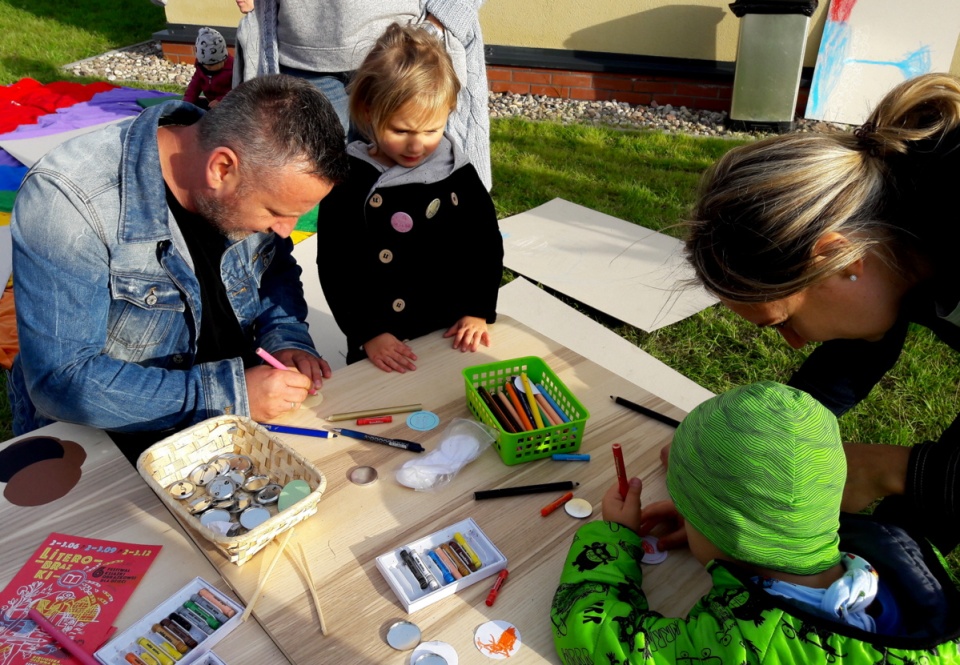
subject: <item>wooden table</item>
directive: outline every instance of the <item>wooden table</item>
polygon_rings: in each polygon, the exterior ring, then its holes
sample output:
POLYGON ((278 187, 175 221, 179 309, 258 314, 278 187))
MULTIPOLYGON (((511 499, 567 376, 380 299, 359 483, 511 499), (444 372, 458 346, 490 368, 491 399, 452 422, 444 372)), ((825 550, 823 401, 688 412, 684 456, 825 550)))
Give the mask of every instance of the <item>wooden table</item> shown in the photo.
MULTIPOLYGON (((103 431, 76 425, 57 423, 31 433, 27 436, 48 436, 79 443, 87 453, 79 483, 62 498, 42 506, 26 507, 14 505, 0 494, 0 522, 6 526, 0 537, 0 589, 7 584, 51 532, 101 539, 162 546, 161 551, 119 615, 115 625, 122 631, 198 575, 225 591, 228 587, 144 481, 103 431)), ((278 663, 286 659, 256 621, 248 621, 226 637, 213 650, 230 665, 278 663)), ((1 450, 19 439, 0 443, 1 450)))
MULTIPOLYGON (((409 618, 421 628, 424 641, 441 640, 456 648, 461 664, 489 662, 473 645, 474 629, 489 619, 502 619, 517 625, 524 644, 514 660, 523 663, 556 662, 548 611, 574 531, 584 522, 571 518, 561 509, 543 519, 538 511, 561 493, 475 501, 474 490, 564 480, 580 482, 575 494, 592 502, 597 520, 601 496, 616 478, 609 445, 617 441, 623 445, 628 473, 644 479, 643 501, 667 498, 659 451, 672 437, 673 429, 612 403, 610 395, 620 395, 680 419, 684 412, 505 316, 493 328, 494 346, 472 354, 456 352, 439 333, 414 341, 418 370, 405 374, 385 374, 366 361, 338 371, 324 386, 322 398, 310 398, 301 410, 283 420, 283 424, 308 427, 328 426, 325 415, 371 407, 419 402, 442 419, 438 429, 421 433, 405 427, 405 415, 395 416, 393 424, 370 427, 365 431, 418 441, 433 450, 452 419, 467 416, 462 368, 521 356, 541 356, 590 412, 581 451, 593 454, 590 463, 555 462, 548 459, 506 467, 492 448, 463 469, 449 485, 435 492, 416 492, 397 484, 393 471, 414 454, 349 438, 323 439, 286 435, 276 435, 317 464, 329 481, 317 514, 300 524, 255 607, 255 615, 291 661, 303 665, 319 663, 407 663, 410 653, 394 651, 384 642, 386 628, 396 620, 409 618), (408 616, 374 564, 376 556, 472 516, 508 559, 509 577, 492 609, 483 604, 493 579, 486 580, 408 616), (298 540, 306 548, 330 634, 322 636, 305 581, 292 562, 298 540), (347 480, 348 471, 359 464, 376 467, 380 480, 371 486, 356 486, 347 480)), ((709 578, 686 550, 672 553, 660 566, 646 566, 643 584, 653 608, 668 614, 683 614, 709 588, 709 578)), ((249 599, 276 550, 276 541, 241 568, 229 562, 201 538, 197 543, 241 598, 249 599)), ((352 421, 336 424, 357 428, 352 421)))

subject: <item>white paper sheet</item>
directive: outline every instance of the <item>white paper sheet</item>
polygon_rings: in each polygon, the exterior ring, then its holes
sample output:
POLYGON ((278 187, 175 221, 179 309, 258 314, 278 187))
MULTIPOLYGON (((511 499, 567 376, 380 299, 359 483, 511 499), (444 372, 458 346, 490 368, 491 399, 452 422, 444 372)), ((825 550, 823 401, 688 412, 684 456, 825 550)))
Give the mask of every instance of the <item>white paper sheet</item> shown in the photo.
POLYGON ((81 128, 44 136, 25 139, 7 139, 0 141, 0 147, 8 152, 16 159, 25 165, 30 167, 53 148, 70 139, 102 128, 129 118, 117 118, 117 119, 89 127, 81 128))
POLYGON ((512 270, 598 310, 646 331, 652 331, 683 319, 715 303, 716 299, 701 289, 681 286, 693 274, 681 254, 681 242, 674 238, 561 199, 555 199, 545 204, 501 221, 500 228, 504 235, 505 265, 512 270))

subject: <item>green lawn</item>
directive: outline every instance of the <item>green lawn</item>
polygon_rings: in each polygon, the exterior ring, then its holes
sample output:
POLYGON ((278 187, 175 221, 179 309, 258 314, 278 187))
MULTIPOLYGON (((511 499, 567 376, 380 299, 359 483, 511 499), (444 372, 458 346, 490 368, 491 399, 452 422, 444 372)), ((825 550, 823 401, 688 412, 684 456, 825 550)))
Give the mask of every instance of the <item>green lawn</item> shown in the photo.
MULTIPOLYGON (((677 235, 676 225, 692 201, 699 176, 708 164, 738 143, 732 141, 511 120, 494 120, 491 138, 495 186, 493 194, 499 217, 509 216, 559 197, 653 229, 677 235)), ((7 84, 27 75, 45 82, 72 78, 60 71, 58 66, 143 40, 164 26, 163 12, 146 0, 0 0, 0 83, 7 84)), ((645 333, 567 299, 571 305, 595 318, 664 362, 713 391, 762 379, 786 379, 806 355, 790 349, 774 332, 749 325, 718 306, 655 333, 645 333)), ((869 399, 840 420, 844 439, 906 445, 939 435, 960 409, 960 363, 956 354, 923 329, 913 331, 898 365, 887 375, 869 399)), ((9 411, 5 399, 0 398, 0 437, 9 437, 9 411)))

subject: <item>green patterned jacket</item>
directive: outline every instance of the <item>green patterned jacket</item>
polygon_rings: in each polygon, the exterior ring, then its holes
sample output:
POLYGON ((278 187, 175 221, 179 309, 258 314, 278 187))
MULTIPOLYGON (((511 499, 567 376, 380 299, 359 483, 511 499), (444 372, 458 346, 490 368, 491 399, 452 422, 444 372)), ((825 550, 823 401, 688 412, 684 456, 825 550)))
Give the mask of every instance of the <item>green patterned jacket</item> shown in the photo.
POLYGON ((919 544, 900 529, 876 523, 861 516, 846 516, 848 531, 852 520, 854 534, 849 539, 860 548, 844 548, 844 527, 841 528, 841 549, 862 553, 890 583, 907 636, 880 636, 811 615, 760 589, 746 571, 725 562, 711 562, 707 569, 714 583, 709 593, 698 601, 685 619, 664 617, 650 609, 641 587, 641 539, 634 531, 615 523, 596 521, 582 526, 575 536, 563 570, 551 612, 556 649, 564 665, 620 665, 643 663, 675 663, 679 665, 737 665, 743 663, 793 663, 918 664, 960 663, 960 617, 957 591, 933 550, 924 542, 919 544), (875 546, 869 554, 863 551, 865 541, 875 546))

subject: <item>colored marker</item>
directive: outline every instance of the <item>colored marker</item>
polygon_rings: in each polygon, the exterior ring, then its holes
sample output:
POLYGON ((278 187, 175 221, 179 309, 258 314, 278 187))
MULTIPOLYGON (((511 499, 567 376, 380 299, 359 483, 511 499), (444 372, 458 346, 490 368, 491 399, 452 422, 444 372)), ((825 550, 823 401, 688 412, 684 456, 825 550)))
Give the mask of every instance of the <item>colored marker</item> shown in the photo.
POLYGON ((622 450, 622 449, 619 443, 612 444, 612 448, 619 484, 619 491, 621 498, 625 499, 629 485, 626 473, 622 450))
POLYGON ((493 606, 494 603, 498 595, 500 589, 505 582, 508 576, 508 571, 504 568, 498 575, 494 584, 485 601, 486 606, 493 606))
POLYGON ((99 661, 90 654, 84 651, 82 647, 61 631, 36 609, 32 607, 28 611, 28 618, 36 623, 40 628, 54 639, 66 651, 84 665, 99 665, 99 661))
POLYGON ((542 508, 540 512, 543 517, 547 516, 565 503, 573 498, 573 492, 568 492, 555 501, 542 508))
POLYGON ((536 383, 536 386, 544 398, 554 410, 559 418, 565 423, 570 421, 570 419, 564 411, 559 406, 556 402, 545 390, 542 385, 536 383))
POLYGON ((680 421, 620 397, 616 396, 610 396, 616 403, 642 414, 648 417, 659 421, 673 427, 679 427, 680 421))
POLYGON ((590 454, 582 454, 560 453, 555 453, 550 457, 555 461, 590 461, 590 454))
POLYGON ((563 481, 561 482, 549 483, 532 485, 509 487, 490 490, 483 490, 474 492, 475 500, 509 497, 537 493, 561 491, 568 491, 573 489, 580 484, 573 481, 563 481))
POLYGON ((386 415, 388 416, 384 416, 361 418, 356 419, 356 425, 366 425, 379 424, 392 423, 392 416, 386 415))
POLYGON ((268 431, 280 433, 322 438, 336 438, 336 433, 325 430, 278 425, 263 423, 258 423, 268 431))
POLYGON ((384 437, 344 428, 329 428, 333 431, 348 437, 360 440, 377 443, 414 452, 423 452, 424 448, 421 444, 414 442, 401 439, 395 439, 384 437))

